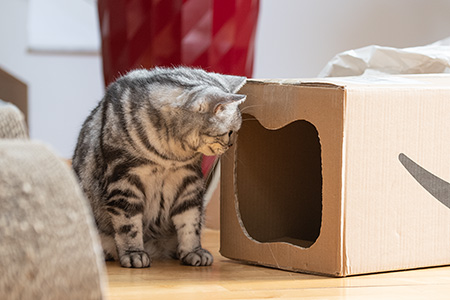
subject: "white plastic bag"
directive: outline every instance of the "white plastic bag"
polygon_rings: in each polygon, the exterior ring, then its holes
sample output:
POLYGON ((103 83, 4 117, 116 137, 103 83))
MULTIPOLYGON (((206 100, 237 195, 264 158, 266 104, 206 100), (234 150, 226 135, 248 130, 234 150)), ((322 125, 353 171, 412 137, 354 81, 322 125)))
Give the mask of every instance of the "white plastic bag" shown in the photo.
POLYGON ((345 51, 335 56, 325 67, 320 73, 318 77, 336 77, 347 76, 370 75, 395 74, 413 74, 436 73, 450 73, 450 37, 426 46, 415 47, 399 49, 399 48, 386 47, 373 45, 354 50, 345 51))

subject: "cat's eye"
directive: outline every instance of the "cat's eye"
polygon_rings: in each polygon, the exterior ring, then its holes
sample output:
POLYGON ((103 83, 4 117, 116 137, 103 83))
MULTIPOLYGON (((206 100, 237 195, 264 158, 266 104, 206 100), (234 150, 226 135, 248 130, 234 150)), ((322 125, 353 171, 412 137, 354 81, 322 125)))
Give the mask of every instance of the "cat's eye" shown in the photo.
POLYGON ((228 136, 231 137, 233 133, 233 132, 231 129, 228 133, 228 136))

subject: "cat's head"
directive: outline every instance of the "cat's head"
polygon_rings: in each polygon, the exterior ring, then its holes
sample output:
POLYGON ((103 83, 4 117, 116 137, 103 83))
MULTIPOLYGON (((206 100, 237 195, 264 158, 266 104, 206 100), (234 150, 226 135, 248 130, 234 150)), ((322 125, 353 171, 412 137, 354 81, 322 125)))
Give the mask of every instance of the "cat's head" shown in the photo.
MULTIPOLYGON (((199 152, 209 156, 222 154, 234 143, 236 136, 236 132, 240 129, 242 120, 238 105, 245 101, 247 96, 235 93, 246 83, 246 78, 240 76, 224 75, 187 67, 165 68, 158 68, 150 70, 136 70, 127 74, 124 78, 133 82, 138 86, 145 86, 151 95, 152 106, 161 113, 162 119, 166 124, 165 129, 159 126, 161 131, 159 137, 165 136, 169 138, 162 138, 161 143, 167 143, 165 148, 177 157, 189 156, 194 152, 199 152)), ((146 97, 136 97, 135 101, 140 101, 146 97)))

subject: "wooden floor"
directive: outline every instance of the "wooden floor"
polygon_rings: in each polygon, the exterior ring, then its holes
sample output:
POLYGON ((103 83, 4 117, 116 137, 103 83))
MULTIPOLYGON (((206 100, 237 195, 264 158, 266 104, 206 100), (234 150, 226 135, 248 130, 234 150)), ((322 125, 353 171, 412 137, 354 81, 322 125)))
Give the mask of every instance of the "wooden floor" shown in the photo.
POLYGON ((175 299, 179 300, 192 299, 262 299, 271 298, 294 299, 401 299, 425 299, 429 300, 444 299, 450 299, 450 267, 431 268, 418 270, 359 276, 344 278, 333 278, 288 272, 262 267, 247 265, 235 262, 220 256, 219 251, 219 231, 207 230, 204 234, 203 245, 213 253, 215 261, 212 267, 194 267, 182 266, 176 261, 154 262, 152 268, 142 269, 130 269, 122 268, 115 262, 107 262, 107 270, 109 282, 108 296, 110 300, 143 299, 175 299))

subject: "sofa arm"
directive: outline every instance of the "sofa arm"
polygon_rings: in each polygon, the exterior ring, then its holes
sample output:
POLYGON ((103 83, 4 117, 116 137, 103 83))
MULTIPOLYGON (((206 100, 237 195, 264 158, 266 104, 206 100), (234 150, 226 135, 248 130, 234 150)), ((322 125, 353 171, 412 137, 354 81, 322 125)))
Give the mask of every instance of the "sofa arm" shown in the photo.
POLYGON ((104 261, 91 210, 78 185, 75 177, 71 169, 42 144, 26 140, 12 139, 0 139, 0 289, 3 299, 104 299, 106 285, 104 261))

